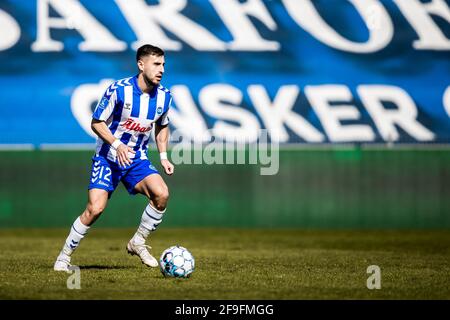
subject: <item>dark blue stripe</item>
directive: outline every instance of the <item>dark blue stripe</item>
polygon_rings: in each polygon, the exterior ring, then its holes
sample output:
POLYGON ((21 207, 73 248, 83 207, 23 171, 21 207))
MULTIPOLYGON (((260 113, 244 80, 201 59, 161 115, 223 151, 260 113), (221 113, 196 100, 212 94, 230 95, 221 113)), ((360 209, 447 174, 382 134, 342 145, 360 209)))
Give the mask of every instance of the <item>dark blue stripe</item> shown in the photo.
POLYGON ((124 134, 123 132, 121 139, 120 137, 120 141, 124 144, 127 145, 130 140, 132 136, 132 134, 125 132, 124 134))
POLYGON ((133 149, 136 153, 134 159, 139 159, 140 157, 141 152, 140 151, 140 146, 145 136, 145 134, 140 134, 138 137, 135 147, 133 149))
POLYGON ((147 212, 147 210, 145 210, 145 212, 147 215, 148 216, 154 220, 156 221, 160 221, 158 222, 159 224, 162 220, 162 216, 160 219, 154 217, 147 212))
POLYGON ((111 97, 114 92, 114 90, 111 90, 111 86, 113 85, 110 85, 102 97, 99 101, 94 111, 92 118, 99 120, 102 114, 105 110, 109 103, 109 101, 111 97), (111 93, 109 96, 108 93, 108 89, 111 93))
POLYGON ((132 106, 131 117, 135 117, 137 118, 139 117, 140 109, 140 95, 136 93, 133 90, 132 101, 132 106))
POLYGON ((142 145, 142 152, 145 153, 147 152, 148 144, 148 143, 150 139, 150 137, 148 137, 147 140, 144 141, 142 145))
POLYGON ((124 98, 123 100, 124 92, 124 87, 119 87, 115 90, 117 90, 117 100, 116 105, 114 108, 114 114, 112 122, 110 128, 111 133, 114 134, 116 131, 119 125, 122 116, 123 108, 123 104, 124 98))
POLYGON ((169 104, 171 97, 170 92, 166 92, 165 95, 164 108, 163 113, 167 112, 169 108, 169 104))
POLYGON ((109 152, 111 146, 108 143, 104 142, 100 150, 99 155, 100 156, 105 157, 103 158, 107 158, 107 156, 109 152))
POLYGON ((98 105, 97 106, 92 116, 93 119, 99 120, 101 116, 101 115, 104 111, 107 108, 103 108, 98 105))
POLYGON ((72 225, 73 230, 79 234, 83 236, 87 234, 85 232, 84 234, 80 232, 75 229, 74 225, 72 225))
POLYGON ((168 112, 170 99, 171 99, 171 96, 169 92, 165 92, 165 97, 163 111, 161 115, 157 121, 157 124, 160 125, 161 125, 163 116, 168 112))
POLYGON ((133 149, 134 151, 138 151, 142 142, 144 137, 145 137, 145 134, 140 134, 138 137, 135 147, 133 149))
POLYGON ((163 117, 168 113, 166 112, 162 114, 156 122, 158 125, 162 125, 162 123, 163 117))
MULTIPOLYGON (((114 135, 119 125, 122 116, 123 106, 123 93, 124 87, 119 87, 116 89, 117 93, 117 101, 115 106, 114 107, 113 115, 113 119, 109 128, 112 134, 114 135)), ((105 141, 99 153, 99 155, 104 157, 106 158, 109 152, 111 146, 107 143, 105 141)))
POLYGON ((159 92, 160 91, 156 90, 156 94, 150 97, 149 102, 148 110, 147 119, 153 120, 155 116, 156 112, 157 104, 157 96, 159 92))
POLYGON ((132 85, 133 83, 134 90, 136 90, 136 91, 139 95, 143 93, 142 92, 138 85, 138 76, 140 75, 135 75, 131 80, 132 85))

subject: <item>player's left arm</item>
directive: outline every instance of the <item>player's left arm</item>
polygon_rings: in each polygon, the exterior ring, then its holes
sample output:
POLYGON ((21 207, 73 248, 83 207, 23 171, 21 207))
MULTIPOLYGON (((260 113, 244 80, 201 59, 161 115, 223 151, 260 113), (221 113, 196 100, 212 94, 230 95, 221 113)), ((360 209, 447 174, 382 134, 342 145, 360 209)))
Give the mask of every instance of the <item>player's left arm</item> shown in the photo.
POLYGON ((174 165, 168 160, 167 155, 167 151, 169 136, 169 126, 167 125, 163 125, 156 123, 155 126, 155 139, 158 150, 160 154, 161 164, 163 167, 166 174, 171 175, 174 173, 174 165))

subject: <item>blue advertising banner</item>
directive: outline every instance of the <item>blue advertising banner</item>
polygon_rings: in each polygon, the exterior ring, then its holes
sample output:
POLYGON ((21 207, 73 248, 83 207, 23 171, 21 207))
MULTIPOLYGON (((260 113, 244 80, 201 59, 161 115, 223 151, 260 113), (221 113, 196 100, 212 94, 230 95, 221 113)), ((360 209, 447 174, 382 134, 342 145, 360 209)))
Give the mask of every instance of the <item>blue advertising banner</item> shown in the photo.
POLYGON ((447 0, 208 0, 114 0, 87 1, 77 0, 1 0, 0 5, 0 131, 0 146, 28 145, 36 147, 49 144, 91 144, 95 140, 89 126, 93 108, 105 90, 113 81, 136 75, 135 51, 141 45, 147 43, 159 46, 166 51, 166 66, 162 84, 171 90, 175 104, 170 112, 171 126, 193 140, 207 131, 220 139, 247 136, 250 141, 257 139, 259 129, 266 129, 270 137, 282 143, 450 143, 450 8, 447 0))

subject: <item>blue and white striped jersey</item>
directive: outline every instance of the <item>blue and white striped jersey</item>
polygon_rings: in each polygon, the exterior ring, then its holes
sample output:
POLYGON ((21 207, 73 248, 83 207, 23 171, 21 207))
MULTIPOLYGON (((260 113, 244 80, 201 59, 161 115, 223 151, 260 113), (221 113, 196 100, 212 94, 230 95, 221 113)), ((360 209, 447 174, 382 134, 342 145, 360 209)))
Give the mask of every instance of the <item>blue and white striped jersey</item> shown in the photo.
MULTIPOLYGON (((169 90, 161 86, 155 87, 149 94, 142 92, 137 83, 137 76, 122 79, 115 82, 109 86, 94 110, 93 117, 95 119, 104 121, 114 136, 126 145, 132 148, 137 154, 129 153, 130 159, 147 159, 147 147, 150 137, 150 133, 155 123, 162 125, 166 125, 169 123, 168 112, 172 102, 172 97, 169 90)), ((96 156, 101 156, 117 163, 116 151, 107 143, 98 136, 96 148, 96 156)))

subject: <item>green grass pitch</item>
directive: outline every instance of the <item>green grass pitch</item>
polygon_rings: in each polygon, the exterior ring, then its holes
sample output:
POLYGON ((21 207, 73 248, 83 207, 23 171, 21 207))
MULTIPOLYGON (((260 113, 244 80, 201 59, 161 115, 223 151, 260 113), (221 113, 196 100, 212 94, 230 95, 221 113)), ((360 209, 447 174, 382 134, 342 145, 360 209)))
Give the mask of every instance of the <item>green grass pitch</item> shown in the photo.
POLYGON ((190 249, 196 260, 196 269, 190 279, 178 279, 164 278, 158 269, 151 269, 144 266, 137 257, 129 256, 125 250, 126 243, 133 233, 133 229, 103 229, 94 227, 83 241, 71 260, 81 268, 81 289, 68 290, 66 283, 70 274, 53 272, 52 265, 69 230, 63 229, 0 229, 0 299, 238 299, 450 299, 450 231, 313 231, 282 229, 269 230, 255 229, 175 229, 161 227, 151 238, 152 251, 158 258, 162 251, 172 245, 178 244, 190 249), (367 269, 371 265, 378 265, 381 270, 381 289, 370 290, 366 287, 367 269))

